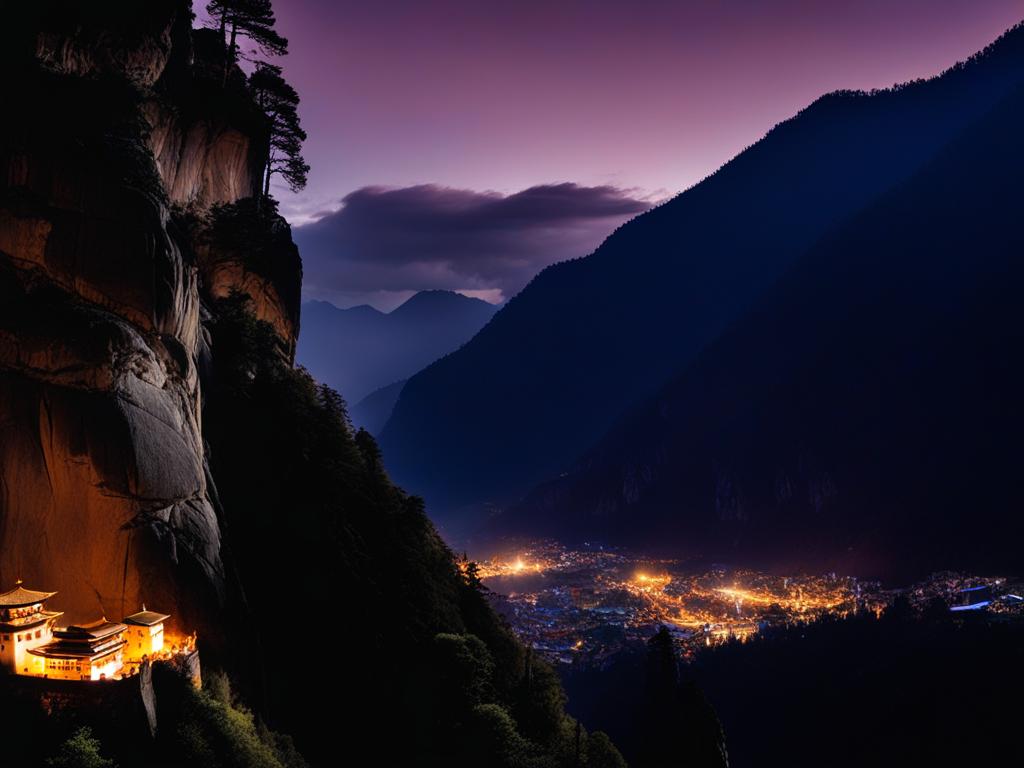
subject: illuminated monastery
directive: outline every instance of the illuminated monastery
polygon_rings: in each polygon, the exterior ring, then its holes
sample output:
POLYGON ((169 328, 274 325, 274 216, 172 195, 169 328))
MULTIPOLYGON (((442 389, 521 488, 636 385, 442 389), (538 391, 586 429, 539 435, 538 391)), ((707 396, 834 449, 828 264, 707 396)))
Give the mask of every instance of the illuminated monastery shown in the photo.
POLYGON ((15 674, 69 680, 103 680, 120 676, 125 667, 132 669, 147 658, 152 658, 164 652, 164 623, 170 616, 145 609, 124 619, 122 623, 101 619, 86 624, 57 627, 56 623, 63 613, 45 610, 45 603, 56 593, 24 589, 19 581, 15 589, 0 594, 0 669, 15 674))
POLYGON ((145 656, 152 656, 164 650, 164 623, 170 616, 146 610, 144 604, 142 611, 124 618, 124 622, 127 626, 128 655, 133 659, 140 659, 145 656))
POLYGON ((110 679, 120 672, 124 664, 124 654, 126 625, 101 619, 87 624, 53 629, 54 642, 27 651, 31 660, 28 674, 62 679, 87 680, 110 679))
POLYGON ((33 674, 28 652, 51 642, 55 622, 63 613, 44 610, 44 604, 56 592, 42 592, 24 589, 19 581, 14 589, 0 595, 0 666, 11 673, 20 674, 33 674))

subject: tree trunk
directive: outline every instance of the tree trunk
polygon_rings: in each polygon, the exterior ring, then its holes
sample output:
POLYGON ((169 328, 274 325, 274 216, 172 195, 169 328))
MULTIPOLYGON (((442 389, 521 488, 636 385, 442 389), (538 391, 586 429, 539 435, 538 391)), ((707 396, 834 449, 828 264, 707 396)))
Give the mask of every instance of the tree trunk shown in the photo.
POLYGON ((258 197, 257 204, 257 210, 261 211, 263 206, 263 202, 269 195, 270 180, 272 175, 271 164, 271 159, 268 154, 268 158, 265 170, 263 191, 262 195, 258 197))
POLYGON ((237 33, 237 23, 232 20, 230 38, 230 42, 227 47, 224 59, 224 66, 222 80, 222 88, 226 85, 229 68, 233 65, 235 58, 235 52, 237 33))

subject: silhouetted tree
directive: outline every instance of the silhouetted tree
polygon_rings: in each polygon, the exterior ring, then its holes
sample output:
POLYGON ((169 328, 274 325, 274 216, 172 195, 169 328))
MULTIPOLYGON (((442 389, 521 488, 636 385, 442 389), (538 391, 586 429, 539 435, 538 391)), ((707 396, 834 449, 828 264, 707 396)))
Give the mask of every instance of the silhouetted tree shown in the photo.
POLYGON ((479 565, 474 561, 470 560, 464 552, 459 561, 459 566, 468 587, 476 593, 483 594, 490 591, 483 583, 479 574, 479 565))
POLYGON ((439 633, 434 639, 432 658, 433 671, 437 678, 434 685, 439 704, 450 712, 458 712, 460 716, 467 713, 475 706, 495 699, 492 680, 495 663, 485 644, 473 634, 439 633))
POLYGON ((606 734, 600 731, 596 731, 587 738, 587 760, 586 764, 588 768, 626 768, 627 764, 619 751, 606 734))
POLYGON ((347 405, 344 399, 339 393, 328 386, 321 384, 318 388, 318 399, 326 414, 328 419, 340 425, 347 431, 351 432, 351 423, 348 412, 347 405))
POLYGON ((702 768, 727 768, 728 762, 721 725, 714 711, 700 690, 692 683, 680 686, 678 657, 671 635, 664 626, 648 642, 646 665, 646 710, 644 714, 644 751, 642 765, 660 767, 677 765, 698 766, 702 768))
POLYGON ((371 434, 361 427, 354 436, 354 440, 363 457, 365 463, 370 472, 377 476, 383 475, 384 471, 383 460, 383 456, 377 443, 371 434))
POLYGON ((507 711, 497 704, 487 703, 474 708, 471 719, 466 730, 466 762, 471 765, 492 766, 499 768, 517 768, 536 764, 535 759, 538 755, 535 746, 517 732, 514 721, 507 711))
POLYGON ((88 727, 82 727, 75 732, 61 747, 57 755, 47 760, 47 765, 56 768, 113 768, 115 763, 111 760, 103 757, 100 753, 101 746, 99 741, 93 737, 92 730, 88 727))
POLYGON ((249 79, 250 88, 256 102, 269 120, 269 143, 264 175, 263 198, 268 197, 271 177, 276 173, 282 177, 293 192, 301 190, 306 184, 309 167, 301 155, 302 144, 306 138, 297 113, 299 97, 295 89, 283 79, 280 67, 261 61, 249 79))
POLYGON ((647 643, 645 694, 643 721, 644 734, 643 764, 653 766, 668 766, 674 764, 673 755, 678 755, 682 744, 678 738, 677 705, 678 669, 673 642, 668 631, 663 625, 647 643))
POLYGON ((717 714, 700 688, 692 681, 684 684, 678 692, 679 710, 681 718, 687 730, 684 737, 687 751, 690 755, 689 765, 705 768, 728 768, 728 759, 723 728, 717 714))
POLYGON ((238 58, 238 36, 247 37, 263 55, 283 55, 287 53, 287 40, 274 30, 275 18, 270 0, 210 0, 206 7, 207 13, 218 22, 218 27, 225 45, 224 54, 224 79, 226 80, 228 71, 238 58))

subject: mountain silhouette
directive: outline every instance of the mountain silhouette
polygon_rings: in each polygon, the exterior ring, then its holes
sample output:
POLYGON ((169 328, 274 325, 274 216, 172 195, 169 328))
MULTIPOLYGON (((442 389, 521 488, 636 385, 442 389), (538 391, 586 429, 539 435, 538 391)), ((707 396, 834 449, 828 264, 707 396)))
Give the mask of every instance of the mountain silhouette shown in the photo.
POLYGON ((391 473, 406 488, 425 495, 436 518, 443 521, 457 510, 515 501, 535 483, 568 470, 630 407, 655 393, 764 298, 765 293, 824 236, 921 171, 959 134, 990 112, 1024 81, 1024 31, 1018 26, 980 54, 933 79, 873 92, 838 92, 822 97, 696 186, 617 229, 590 257, 558 264, 543 271, 465 346, 409 379, 380 438, 391 473))
POLYGON ((349 403, 357 403, 376 390, 407 378, 427 365, 462 345, 487 323, 497 309, 494 305, 450 291, 424 291, 416 294, 390 313, 384 313, 364 304, 344 310, 324 301, 311 301, 303 305, 303 322, 296 357, 316 378, 340 392, 349 403))
POLYGON ((503 528, 625 543, 655 541, 718 557, 752 556, 801 565, 845 564, 859 572, 919 574, 933 568, 1019 569, 1024 482, 1021 478, 1024 364, 1018 352, 1024 332, 1020 303, 1024 290, 1024 232, 1021 228, 1024 116, 1024 88, 1017 89, 943 148, 924 168, 852 219, 834 229, 796 263, 759 304, 654 397, 625 417, 570 473, 539 488, 501 522, 503 528))
POLYGON ((365 397, 349 409, 349 415, 354 425, 364 428, 373 435, 377 435, 386 423, 392 412, 406 381, 405 379, 380 388, 365 397))

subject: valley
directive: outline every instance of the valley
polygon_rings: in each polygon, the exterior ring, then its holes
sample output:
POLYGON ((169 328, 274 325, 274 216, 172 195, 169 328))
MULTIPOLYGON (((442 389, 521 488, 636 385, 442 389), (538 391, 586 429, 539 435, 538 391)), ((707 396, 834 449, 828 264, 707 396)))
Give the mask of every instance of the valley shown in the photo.
POLYGON ((550 541, 527 544, 509 555, 482 560, 475 572, 491 592, 491 602, 527 646, 556 665, 601 667, 619 654, 640 649, 663 626, 669 631, 681 660, 692 662, 701 650, 728 643, 744 643, 756 636, 823 620, 865 615, 879 619, 902 597, 919 612, 939 605, 951 615, 980 615, 1001 621, 1024 621, 1024 581, 954 572, 940 572, 913 584, 896 587, 837 573, 781 575, 688 559, 650 558, 625 550, 596 546, 571 550, 550 541))

